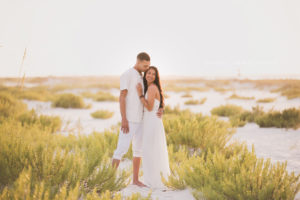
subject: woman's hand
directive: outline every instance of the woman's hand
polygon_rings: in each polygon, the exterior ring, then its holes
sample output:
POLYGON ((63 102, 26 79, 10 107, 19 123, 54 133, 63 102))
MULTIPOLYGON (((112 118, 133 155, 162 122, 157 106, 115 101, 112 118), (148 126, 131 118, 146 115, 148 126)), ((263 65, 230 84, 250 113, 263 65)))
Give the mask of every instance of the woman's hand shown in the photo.
POLYGON ((139 97, 140 96, 143 94, 142 88, 142 84, 140 83, 139 82, 136 86, 139 97))

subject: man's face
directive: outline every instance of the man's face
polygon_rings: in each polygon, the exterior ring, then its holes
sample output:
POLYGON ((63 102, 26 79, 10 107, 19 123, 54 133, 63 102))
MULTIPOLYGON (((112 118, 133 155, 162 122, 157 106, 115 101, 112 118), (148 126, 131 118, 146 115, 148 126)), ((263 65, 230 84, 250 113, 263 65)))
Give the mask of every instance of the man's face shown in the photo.
POLYGON ((150 61, 143 60, 141 61, 142 60, 137 60, 139 68, 141 72, 144 72, 148 69, 150 65, 150 61))

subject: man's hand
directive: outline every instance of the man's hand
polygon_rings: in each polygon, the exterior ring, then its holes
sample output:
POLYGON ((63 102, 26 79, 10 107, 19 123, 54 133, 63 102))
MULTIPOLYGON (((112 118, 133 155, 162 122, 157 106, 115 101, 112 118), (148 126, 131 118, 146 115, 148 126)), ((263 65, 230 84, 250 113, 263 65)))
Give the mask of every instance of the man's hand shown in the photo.
POLYGON ((121 129, 124 134, 127 134, 129 132, 129 128, 128 121, 127 119, 122 119, 122 124, 121 129))
POLYGON ((163 110, 165 110, 163 108, 159 108, 159 109, 156 114, 157 114, 158 117, 161 118, 163 114, 163 110))
POLYGON ((139 82, 136 86, 137 92, 140 97, 143 93, 142 88, 142 84, 140 83, 139 82))

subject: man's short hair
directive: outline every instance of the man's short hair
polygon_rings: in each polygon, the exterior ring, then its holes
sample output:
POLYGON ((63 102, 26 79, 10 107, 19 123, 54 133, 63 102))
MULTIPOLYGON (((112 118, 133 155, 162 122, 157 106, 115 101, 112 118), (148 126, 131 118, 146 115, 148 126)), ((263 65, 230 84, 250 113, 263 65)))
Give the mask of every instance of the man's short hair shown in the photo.
POLYGON ((145 61, 150 61, 150 57, 147 53, 143 52, 142 52, 137 55, 137 59, 142 60, 140 61, 147 60, 145 61))

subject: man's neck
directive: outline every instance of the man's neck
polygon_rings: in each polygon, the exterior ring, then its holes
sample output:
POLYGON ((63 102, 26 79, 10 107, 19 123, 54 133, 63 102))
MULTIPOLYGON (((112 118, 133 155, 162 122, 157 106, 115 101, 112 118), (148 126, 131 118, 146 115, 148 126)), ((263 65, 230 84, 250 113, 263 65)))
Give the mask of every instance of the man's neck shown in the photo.
POLYGON ((138 72, 139 72, 140 75, 142 75, 142 71, 141 73, 137 68, 136 64, 133 68, 138 72))

